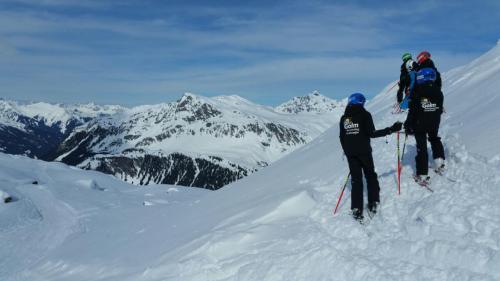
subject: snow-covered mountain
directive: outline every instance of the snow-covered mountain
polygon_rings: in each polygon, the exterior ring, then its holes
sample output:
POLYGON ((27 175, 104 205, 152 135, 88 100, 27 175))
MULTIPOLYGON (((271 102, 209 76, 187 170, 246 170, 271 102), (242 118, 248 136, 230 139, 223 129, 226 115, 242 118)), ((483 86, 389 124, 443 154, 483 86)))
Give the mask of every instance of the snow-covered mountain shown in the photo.
MULTIPOLYGON (((252 173, 309 142, 335 123, 342 113, 345 103, 333 101, 316 93, 309 97, 315 97, 314 106, 324 109, 313 116, 306 114, 286 114, 269 107, 256 104, 237 96, 224 96, 209 98, 190 94, 186 94, 176 102, 147 106, 141 106, 106 117, 94 119, 85 126, 77 128, 59 147, 54 155, 54 159, 83 168, 97 170, 114 175, 126 181, 136 184, 159 183, 201 187, 216 189, 252 173), (335 108, 329 105, 336 104, 335 108)), ((294 108, 291 102, 288 108, 294 108)))
MULTIPOLYGON (((415 145, 413 138, 409 137, 403 162, 401 196, 396 194, 396 136, 372 140, 374 158, 381 186, 381 208, 379 214, 366 226, 359 225, 349 214, 349 189, 345 195, 337 216, 331 215, 347 173, 347 163, 342 160, 336 125, 311 142, 262 170, 215 192, 203 192, 199 189, 177 189, 159 186, 138 188, 99 173, 71 168, 59 163, 49 163, 0 153, 0 189, 14 197, 15 203, 0 204, 0 275, 3 280, 126 280, 142 281, 165 280, 344 280, 364 281, 416 280, 500 280, 500 161, 497 147, 484 155, 474 153, 483 144, 467 143, 472 138, 484 138, 484 132, 471 136, 475 129, 466 119, 461 127, 454 125, 469 108, 460 109, 459 104, 475 101, 474 81, 469 81, 470 88, 451 88, 471 70, 464 68, 447 74, 444 89, 447 112, 444 116, 441 133, 446 150, 448 170, 445 177, 432 175, 433 194, 412 182, 411 177, 414 165, 415 145)), ((366 105, 379 129, 405 116, 390 114, 396 92, 389 86, 366 105)), ((500 114, 488 100, 476 104, 478 112, 496 112, 495 118, 500 118, 500 114)), ((481 58, 475 66, 478 74, 491 69, 481 58)), ((476 83, 496 83, 500 78, 498 73, 476 83)), ((500 134, 500 126, 488 128, 488 133, 500 134)), ((479 114, 477 118, 482 121, 490 117, 479 114)))
POLYGON ((24 103, 12 101, 0 100, 0 151, 15 154, 23 154, 33 157, 43 158, 49 153, 53 151, 74 128, 83 124, 92 119, 113 114, 125 110, 119 106, 98 106, 94 104, 71 105, 57 104, 52 104, 40 102, 32 103, 24 103))
POLYGON ((336 122, 345 106, 345 101, 338 102, 316 93, 297 98, 275 109, 253 103, 238 96, 222 96, 210 98, 187 94, 175 102, 126 108, 118 106, 98 106, 93 104, 71 105, 40 103, 24 103, 0 100, 0 150, 12 154, 21 154, 48 160, 57 160, 86 169, 92 169, 115 175, 124 180, 137 184, 164 183, 215 189, 248 175, 312 140, 336 122))
POLYGON ((295 97, 291 100, 280 105, 276 107, 276 111, 286 113, 292 113, 296 114, 303 113, 326 113, 344 109, 346 104, 346 100, 339 101, 331 99, 325 96, 321 95, 318 91, 314 91, 314 92, 306 96, 299 97, 295 97))
POLYGON ((30 102, 32 103, 9 101, 0 99, 0 124, 17 128, 26 131, 26 125, 19 117, 30 118, 42 122, 49 127, 57 126, 62 133, 67 132, 69 124, 76 121, 82 123, 89 119, 107 115, 112 115, 125 110, 123 107, 115 105, 106 105, 102 106, 93 104, 77 104, 73 105, 59 104, 53 104, 42 102, 30 102))

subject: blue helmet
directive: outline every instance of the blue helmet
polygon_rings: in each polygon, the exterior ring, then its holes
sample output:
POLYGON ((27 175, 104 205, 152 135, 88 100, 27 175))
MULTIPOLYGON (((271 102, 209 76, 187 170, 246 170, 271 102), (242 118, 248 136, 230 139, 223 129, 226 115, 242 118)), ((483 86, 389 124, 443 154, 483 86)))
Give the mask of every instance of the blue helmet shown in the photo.
POLYGON ((435 69, 431 68, 423 68, 417 72, 416 81, 417 79, 417 84, 421 85, 422 84, 430 83, 436 81, 437 77, 437 75, 435 69))
POLYGON ((348 99, 348 105, 359 105, 363 106, 365 104, 366 100, 366 99, 363 94, 359 93, 354 93, 350 95, 348 99))

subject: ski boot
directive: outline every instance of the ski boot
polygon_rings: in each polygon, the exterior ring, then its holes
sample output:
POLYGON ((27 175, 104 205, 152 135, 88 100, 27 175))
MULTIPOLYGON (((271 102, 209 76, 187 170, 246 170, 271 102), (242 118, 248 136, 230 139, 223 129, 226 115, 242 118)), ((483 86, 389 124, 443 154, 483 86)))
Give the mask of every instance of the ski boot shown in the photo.
POLYGON ((375 202, 377 201, 368 203, 368 216, 371 218, 373 218, 377 213, 379 205, 379 202, 375 202))
POLYGON ((444 159, 442 158, 437 158, 435 159, 434 160, 434 165, 435 165, 434 169, 435 173, 439 175, 443 175, 445 167, 444 159))
POLYGON ((428 187, 430 184, 430 177, 426 175, 415 175, 414 178, 415 182, 420 185, 424 187, 428 187))
POLYGON ((353 218, 361 224, 363 224, 363 220, 364 218, 361 210, 360 210, 356 208, 355 208, 351 210, 353 211, 352 212, 353 218))

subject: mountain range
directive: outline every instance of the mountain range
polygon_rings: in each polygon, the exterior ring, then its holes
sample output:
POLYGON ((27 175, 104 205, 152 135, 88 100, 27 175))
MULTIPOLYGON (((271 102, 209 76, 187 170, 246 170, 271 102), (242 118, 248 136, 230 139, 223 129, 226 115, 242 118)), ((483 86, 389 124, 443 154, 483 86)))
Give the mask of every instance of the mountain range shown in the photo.
POLYGON ((23 104, 12 101, 0 101, 0 150, 12 154, 21 154, 46 160, 54 160, 86 169, 95 170, 110 174, 130 183, 141 185, 160 183, 216 189, 255 172, 314 139, 338 120, 345 106, 345 101, 336 101, 314 92, 306 96, 295 98, 275 108, 256 104, 238 96, 203 97, 188 93, 175 102, 126 108, 121 106, 73 105, 38 103, 23 104))

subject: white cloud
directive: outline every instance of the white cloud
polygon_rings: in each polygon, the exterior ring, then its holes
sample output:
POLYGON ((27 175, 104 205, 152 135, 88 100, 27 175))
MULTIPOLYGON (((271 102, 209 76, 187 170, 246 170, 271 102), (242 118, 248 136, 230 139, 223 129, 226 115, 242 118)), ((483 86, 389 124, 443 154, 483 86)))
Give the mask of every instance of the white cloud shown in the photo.
MULTIPOLYGON (((0 80, 3 86, 0 95, 15 92, 36 95, 43 93, 48 96, 70 99, 80 95, 102 101, 108 92, 115 96, 122 92, 146 100, 167 93, 178 94, 188 89, 201 93, 248 93, 285 88, 300 81, 312 89, 318 83, 359 85, 378 81, 382 84, 398 78, 400 53, 410 46, 412 51, 418 52, 426 42, 417 37, 435 32, 426 25, 417 25, 405 30, 414 19, 418 19, 441 4, 434 1, 419 2, 410 9, 402 9, 401 4, 379 8, 354 4, 319 2, 297 2, 292 6, 271 6, 267 9, 250 6, 215 8, 204 6, 168 6, 147 18, 119 17, 113 14, 113 2, 105 1, 107 6, 98 6, 103 1, 83 1, 80 5, 110 11, 111 16, 91 12, 71 15, 52 10, 51 7, 79 5, 76 1, 48 0, 37 4, 30 0, 22 0, 29 5, 45 5, 45 9, 0 10, 0 80), (203 24, 195 23, 199 19, 203 24)), ((446 69, 475 55, 463 52, 453 53, 435 53, 439 65, 446 69)))

